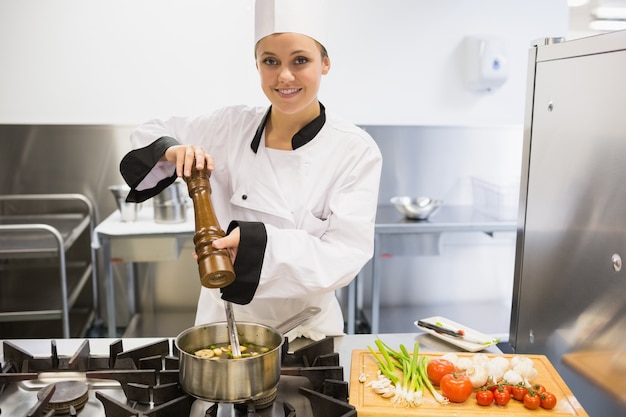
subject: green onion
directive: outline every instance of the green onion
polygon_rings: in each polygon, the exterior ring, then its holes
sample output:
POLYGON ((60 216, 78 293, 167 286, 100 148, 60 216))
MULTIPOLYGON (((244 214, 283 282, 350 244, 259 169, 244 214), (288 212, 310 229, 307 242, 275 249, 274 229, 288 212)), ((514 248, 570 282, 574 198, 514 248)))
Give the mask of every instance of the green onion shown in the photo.
POLYGON ((381 359, 377 353, 369 346, 368 347, 369 351, 373 354, 379 365, 379 369, 383 375, 384 375, 388 378, 395 384, 399 381, 399 377, 394 373, 394 367, 389 368, 387 362, 383 359, 381 359))
POLYGON ((392 382, 395 390, 392 402, 395 405, 414 407, 419 406, 422 402, 423 383, 419 368, 419 360, 418 356, 419 348, 419 344, 415 342, 413 354, 410 353, 405 346, 401 344, 399 351, 393 349, 377 338, 375 342, 380 354, 376 353, 369 345, 368 348, 378 363, 380 372, 392 382), (402 371, 402 377, 398 376, 397 371, 402 371))
POLYGON ((447 398, 442 395, 437 391, 436 391, 428 377, 427 368, 429 360, 426 356, 419 357, 419 364, 418 369, 424 383, 435 399, 435 400, 441 404, 446 404, 449 402, 447 398))

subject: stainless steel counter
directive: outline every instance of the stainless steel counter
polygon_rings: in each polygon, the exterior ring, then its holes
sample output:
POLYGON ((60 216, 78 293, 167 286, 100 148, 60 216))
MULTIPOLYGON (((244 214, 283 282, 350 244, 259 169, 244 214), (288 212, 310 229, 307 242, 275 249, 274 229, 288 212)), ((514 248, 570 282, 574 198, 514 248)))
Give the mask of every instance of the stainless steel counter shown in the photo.
MULTIPOLYGON (((486 215, 476 210, 471 206, 443 206, 427 220, 408 220, 396 210, 394 206, 388 205, 379 205, 376 218, 374 254, 372 260, 369 264, 371 269, 372 282, 371 303, 372 312, 371 323, 371 333, 379 333, 380 311, 380 294, 381 272, 380 260, 382 255, 382 241, 394 235, 415 235, 410 238, 417 240, 423 250, 436 253, 440 233, 473 232, 483 232, 491 236, 494 232, 507 232, 516 231, 516 221, 500 220, 486 215)), ((348 333, 353 333, 352 329, 348 327, 348 333)), ((354 320, 349 320, 348 323, 354 323, 354 320)), ((355 314, 353 310, 348 313, 355 314)), ((361 277, 356 281, 362 281, 361 277)))
POLYGON ((390 204, 378 205, 376 220, 376 234, 432 233, 455 232, 471 232, 475 231, 489 233, 504 231, 516 231, 516 221, 510 220, 500 220, 486 215, 477 210, 472 206, 454 206, 444 205, 427 220, 407 220, 390 204))
POLYGON ((186 221, 181 223, 167 224, 155 222, 153 207, 145 206, 139 211, 136 222, 122 222, 119 210, 115 211, 96 227, 92 246, 103 249, 103 256, 106 263, 104 276, 107 314, 108 337, 116 337, 117 321, 115 306, 115 290, 113 269, 113 263, 126 263, 129 297, 129 311, 132 317, 136 312, 136 308, 134 304, 134 276, 132 264, 136 262, 155 262, 178 259, 185 242, 192 239, 195 231, 193 209, 190 208, 186 214, 186 221))

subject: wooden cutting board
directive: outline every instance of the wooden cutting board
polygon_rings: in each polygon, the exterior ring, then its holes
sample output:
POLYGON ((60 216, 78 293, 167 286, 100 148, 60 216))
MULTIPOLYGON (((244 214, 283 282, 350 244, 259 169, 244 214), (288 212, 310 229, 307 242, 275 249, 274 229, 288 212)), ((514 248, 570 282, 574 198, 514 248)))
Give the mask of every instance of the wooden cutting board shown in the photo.
MULTIPOLYGON (((530 410, 524 407, 522 402, 512 399, 507 405, 502 407, 495 405, 485 407, 477 405, 474 394, 464 403, 451 403, 444 405, 437 403, 428 390, 424 391, 423 403, 417 407, 410 408, 394 407, 390 399, 386 399, 375 393, 366 383, 377 378, 378 365, 372 354, 367 350, 353 350, 350 374, 350 382, 349 403, 355 407, 359 417, 402 416, 420 417, 425 416, 445 416, 484 417, 504 416, 544 417, 551 416, 555 417, 572 416, 589 417, 548 359, 542 355, 522 355, 531 358, 538 373, 535 382, 544 385, 547 391, 554 393, 557 398, 557 406, 551 410, 542 409, 530 410), (359 382, 359 377, 363 372, 368 376, 367 381, 363 383, 359 382)), ((422 353, 432 359, 440 358, 444 353, 422 353)), ((475 355, 470 353, 457 353, 458 357, 475 355)), ((516 355, 503 354, 504 357, 510 358, 516 355)), ((493 357, 496 355, 487 355, 493 357)))

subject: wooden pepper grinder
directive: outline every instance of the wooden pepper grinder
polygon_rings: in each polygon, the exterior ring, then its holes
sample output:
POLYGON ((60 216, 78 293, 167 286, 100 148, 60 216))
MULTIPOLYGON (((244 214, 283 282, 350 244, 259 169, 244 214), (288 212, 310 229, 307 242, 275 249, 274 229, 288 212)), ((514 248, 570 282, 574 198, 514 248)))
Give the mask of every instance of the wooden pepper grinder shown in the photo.
POLYGON ((220 227, 212 205, 211 196, 211 189, 209 180, 210 172, 206 170, 199 171, 195 166, 195 160, 191 175, 185 178, 188 188, 189 194, 193 201, 195 217, 195 233, 193 239, 197 256, 197 260, 201 284, 208 288, 222 288, 233 282, 235 278, 234 268, 228 250, 224 249, 215 249, 212 245, 212 241, 225 236, 225 232, 220 227))

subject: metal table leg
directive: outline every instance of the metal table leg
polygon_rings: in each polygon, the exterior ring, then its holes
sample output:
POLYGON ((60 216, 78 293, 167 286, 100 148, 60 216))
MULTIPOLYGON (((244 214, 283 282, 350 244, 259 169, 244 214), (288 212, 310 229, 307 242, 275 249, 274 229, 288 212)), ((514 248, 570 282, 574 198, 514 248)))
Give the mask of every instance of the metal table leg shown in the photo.
POLYGON ((377 334, 379 330, 380 300, 380 235, 376 232, 374 243, 374 251, 372 259, 372 290, 371 305, 372 311, 371 334, 377 334))
POLYGON ((127 276, 126 285, 128 301, 129 317, 132 318, 137 312, 137 296, 136 292, 135 271, 136 265, 132 262, 125 262, 126 278, 127 276))
POLYGON ((110 239, 101 237, 101 242, 105 263, 105 274, 106 278, 105 285, 106 300, 108 337, 112 338, 116 338, 116 330, 115 299, 114 277, 113 272, 113 268, 111 256, 110 239))
POLYGON ((357 287, 360 274, 357 275, 351 282, 348 286, 348 305, 347 330, 347 334, 355 334, 356 330, 356 326, 357 292, 357 287))

